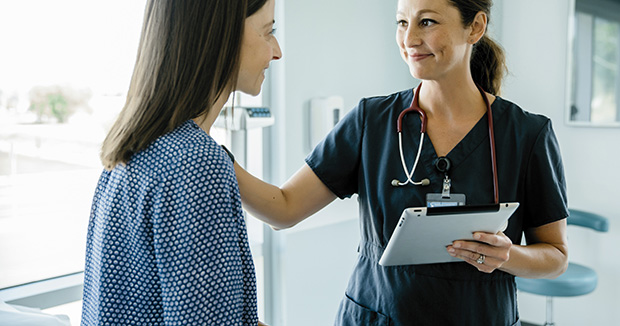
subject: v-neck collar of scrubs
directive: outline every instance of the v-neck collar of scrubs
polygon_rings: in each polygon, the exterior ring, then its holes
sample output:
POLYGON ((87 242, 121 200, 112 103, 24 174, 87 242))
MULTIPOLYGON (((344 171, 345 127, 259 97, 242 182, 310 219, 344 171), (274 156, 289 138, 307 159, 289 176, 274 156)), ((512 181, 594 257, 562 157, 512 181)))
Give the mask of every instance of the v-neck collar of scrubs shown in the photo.
MULTIPOLYGON (((450 161, 452 170, 456 169, 462 163, 480 146, 489 146, 488 113, 485 113, 472 128, 457 144, 446 156, 450 161)), ((422 173, 416 171, 416 175, 421 175, 428 176, 432 184, 437 183, 442 184, 444 176, 436 171, 434 163, 438 158, 435 148, 428 134, 425 134, 420 161, 416 169, 425 169, 422 173)), ((419 134, 421 126, 421 120, 418 115, 414 114, 406 115, 403 121, 404 127, 403 132, 403 136, 411 139, 407 143, 414 143, 418 145, 419 134)), ((493 115, 494 123, 501 118, 502 112, 498 112, 497 108, 502 99, 498 95, 491 105, 493 115)), ((409 106, 413 98, 414 89, 410 94, 402 99, 407 103, 405 108, 409 106)))

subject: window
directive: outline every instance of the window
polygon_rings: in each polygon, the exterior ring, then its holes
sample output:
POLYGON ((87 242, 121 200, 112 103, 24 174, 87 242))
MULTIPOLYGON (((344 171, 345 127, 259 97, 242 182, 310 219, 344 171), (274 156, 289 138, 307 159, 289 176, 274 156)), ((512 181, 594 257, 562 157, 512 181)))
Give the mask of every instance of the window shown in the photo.
MULTIPOLYGON (((99 150, 105 135, 124 103, 137 51, 146 0, 110 0, 101 2, 77 0, 22 0, 0 2, 0 39, 2 43, 0 58, 0 183, 0 288, 5 295, 17 295, 23 285, 29 283, 43 292, 51 287, 55 293, 71 293, 75 301, 75 283, 83 270, 87 227, 93 193, 102 168, 99 159, 99 150), (70 283, 57 282, 63 275, 70 283)), ((260 288, 262 278, 262 227, 253 221, 248 223, 260 288)), ((241 98, 248 105, 260 105, 262 98, 241 98)), ((70 316, 74 324, 79 323, 79 308, 70 316)), ((58 304, 66 302, 51 295, 58 304)))
POLYGON ((620 125, 620 1, 614 0, 577 0, 574 22, 573 41, 573 53, 571 97, 569 121, 586 121, 593 124, 606 125, 620 125))
POLYGON ((77 0, 30 0, 26 1, 3 1, 0 5, 3 18, 0 22, 0 39, 4 40, 0 65, 0 215, 0 288, 7 287, 82 271, 84 263, 84 249, 90 204, 101 166, 98 159, 100 144, 108 127, 122 106, 135 58, 145 1, 124 1, 88 2, 77 0))

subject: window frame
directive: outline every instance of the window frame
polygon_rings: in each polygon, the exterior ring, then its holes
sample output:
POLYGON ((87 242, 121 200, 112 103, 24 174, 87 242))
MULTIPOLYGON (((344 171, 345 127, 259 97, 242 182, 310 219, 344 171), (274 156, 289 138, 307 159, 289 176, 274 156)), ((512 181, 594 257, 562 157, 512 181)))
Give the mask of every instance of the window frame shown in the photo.
POLYGON ((10 304, 43 309, 59 306, 64 304, 78 301, 82 299, 84 272, 76 272, 78 273, 69 274, 47 279, 0 289, 0 300, 10 304))
MULTIPOLYGON (((571 0, 571 11, 569 15, 569 35, 568 44, 566 108, 565 121, 567 125, 581 127, 620 127, 620 68, 616 78, 616 121, 610 122, 591 122, 592 98, 594 91, 594 84, 593 80, 595 35, 594 27, 596 18, 600 18, 617 23, 620 27, 620 0, 571 0), (578 16, 588 19, 588 24, 578 24, 578 16), (577 80, 576 76, 582 75, 591 76, 586 80, 577 80), (577 113, 572 109, 574 104, 581 108, 581 112, 577 113), (577 61, 591 63, 577 65, 577 61), (578 119, 582 117, 587 114, 587 119, 578 119), (573 119, 574 114, 578 114, 577 118, 573 119)), ((616 65, 620 66, 620 54, 616 65)), ((617 43, 620 48, 620 36, 617 43)))

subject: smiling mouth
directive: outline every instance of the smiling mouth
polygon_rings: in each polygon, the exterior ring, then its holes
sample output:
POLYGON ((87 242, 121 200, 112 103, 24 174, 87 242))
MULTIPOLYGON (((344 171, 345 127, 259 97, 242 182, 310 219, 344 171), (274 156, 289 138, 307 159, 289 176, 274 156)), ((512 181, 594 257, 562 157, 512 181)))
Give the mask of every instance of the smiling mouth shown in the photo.
POLYGON ((408 54, 408 57, 413 61, 419 61, 423 60, 432 56, 432 54, 408 54))

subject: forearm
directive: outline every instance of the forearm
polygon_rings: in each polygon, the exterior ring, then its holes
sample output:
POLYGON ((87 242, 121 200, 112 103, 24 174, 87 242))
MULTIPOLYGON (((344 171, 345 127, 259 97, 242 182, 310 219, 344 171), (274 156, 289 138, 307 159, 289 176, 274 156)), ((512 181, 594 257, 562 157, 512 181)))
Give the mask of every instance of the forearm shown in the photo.
POLYGON ((529 245, 525 246, 515 245, 502 231, 495 234, 480 232, 474 233, 474 241, 464 240, 454 241, 452 245, 448 246, 447 250, 450 255, 461 258, 482 272, 490 273, 498 269, 517 276, 527 278, 554 278, 562 274, 566 270, 568 259, 568 248, 566 236, 566 220, 562 219, 545 225, 529 229, 524 233, 529 245))
POLYGON ((235 170, 241 194, 242 203, 244 207, 250 214, 268 224, 280 229, 290 227, 298 222, 294 218, 288 214, 286 198, 282 190, 278 187, 265 182, 255 177, 247 172, 235 162, 235 170))
POLYGON ((286 182, 281 188, 265 182, 253 176, 235 163, 235 172, 236 172, 244 208, 254 216, 278 229, 282 229, 292 227, 328 204, 336 198, 306 164, 286 182))
POLYGON ((566 269, 568 261, 567 246, 563 244, 538 243, 525 246, 517 245, 513 245, 510 250, 509 256, 509 260, 500 267, 501 270, 520 277, 527 278, 555 278, 562 274, 566 269))

